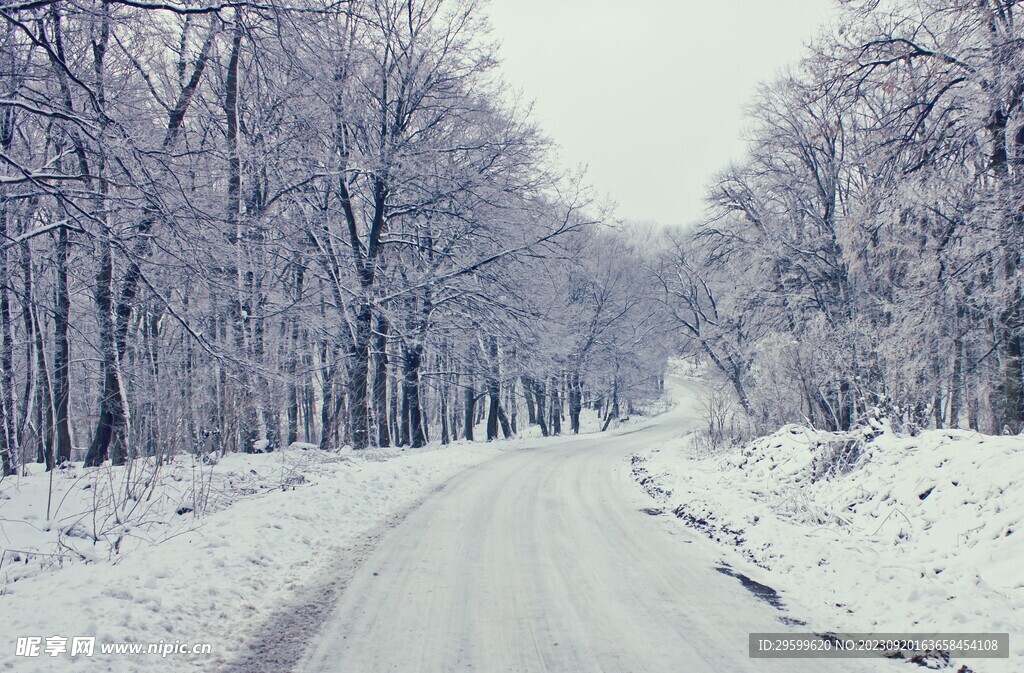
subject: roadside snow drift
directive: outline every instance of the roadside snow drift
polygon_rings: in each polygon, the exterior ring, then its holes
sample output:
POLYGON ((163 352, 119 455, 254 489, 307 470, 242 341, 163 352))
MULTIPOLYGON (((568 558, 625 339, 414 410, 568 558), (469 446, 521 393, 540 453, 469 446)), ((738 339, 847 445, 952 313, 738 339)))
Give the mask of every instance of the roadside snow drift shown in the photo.
POLYGON ((949 665, 955 670, 966 664, 977 673, 1023 671, 1024 660, 1024 437, 994 437, 966 431, 929 431, 915 437, 898 437, 891 433, 828 433, 789 425, 744 447, 701 457, 684 438, 636 456, 634 473, 647 491, 681 518, 736 551, 728 555, 781 593, 793 617, 809 623, 803 630, 846 632, 1010 632, 1011 659, 955 659, 949 665))

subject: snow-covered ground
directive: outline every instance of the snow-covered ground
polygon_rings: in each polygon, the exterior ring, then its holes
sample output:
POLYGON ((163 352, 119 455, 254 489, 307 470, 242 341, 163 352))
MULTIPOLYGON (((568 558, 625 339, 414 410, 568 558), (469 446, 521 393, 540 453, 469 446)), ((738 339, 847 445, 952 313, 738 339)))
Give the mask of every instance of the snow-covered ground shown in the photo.
MULTIPOLYGON (((138 459, 130 467, 83 469, 80 463, 49 474, 32 465, 25 474, 0 481, 0 670, 30 671, 206 671, 217 670, 249 650, 249 640, 269 617, 325 576, 334 573, 344 547, 410 507, 455 474, 498 455, 539 444, 530 428, 525 438, 487 443, 458 442, 447 447, 326 453, 308 447, 256 455, 232 454, 216 459, 181 456, 165 466, 138 459), (103 643, 212 644, 212 654, 100 654, 103 643), (72 657, 70 651, 75 637, 95 637, 94 655, 72 657), (17 640, 26 637, 39 637, 40 656, 18 656, 17 640), (69 649, 50 657, 45 651, 48 643, 69 649)), ((567 436, 546 442, 572 441, 567 436)))
POLYGON ((748 575, 780 592, 791 618, 808 622, 799 629, 839 633, 890 632, 1009 632, 1010 659, 954 658, 949 665, 954 671, 966 663, 972 671, 1014 673, 1024 668, 1024 437, 985 436, 974 432, 942 430, 905 438, 890 433, 828 433, 791 425, 741 447, 710 453, 697 451, 690 435, 654 445, 634 456, 634 475, 652 497, 686 523, 721 543, 725 560, 748 575))

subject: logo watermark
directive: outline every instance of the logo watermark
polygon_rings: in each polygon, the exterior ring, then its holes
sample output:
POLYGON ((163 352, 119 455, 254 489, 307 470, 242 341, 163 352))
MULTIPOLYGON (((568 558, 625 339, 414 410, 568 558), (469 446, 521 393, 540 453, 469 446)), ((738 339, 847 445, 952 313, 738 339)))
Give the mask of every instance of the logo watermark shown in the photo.
POLYGON ((859 658, 878 657, 912 659, 926 659, 930 656, 948 660, 950 656, 982 658, 1010 658, 1009 633, 849 633, 845 634, 825 633, 750 633, 748 644, 750 658, 859 658))
POLYGON ((26 636, 17 638, 15 652, 17 657, 58 657, 64 655, 72 657, 91 657, 95 654, 108 655, 157 655, 164 657, 175 655, 208 655, 212 653, 212 643, 190 643, 177 640, 170 642, 162 640, 148 643, 130 642, 102 642, 98 643, 95 636, 75 636, 71 637, 57 636, 26 636))

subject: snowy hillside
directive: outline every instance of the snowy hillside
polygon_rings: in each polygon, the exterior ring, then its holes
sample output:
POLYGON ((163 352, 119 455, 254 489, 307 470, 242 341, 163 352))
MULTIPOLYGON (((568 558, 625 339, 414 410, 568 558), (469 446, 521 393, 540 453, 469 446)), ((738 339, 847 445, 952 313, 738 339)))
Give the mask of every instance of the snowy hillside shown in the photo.
POLYGON ((978 673, 1020 671, 1024 665, 1024 565, 1024 535, 1020 535, 1024 511, 1024 437, 998 437, 963 431, 930 431, 911 438, 884 433, 874 437, 856 433, 828 433, 791 425, 740 448, 699 456, 685 437, 634 456, 634 473, 649 493, 682 520, 723 544, 723 558, 781 593, 789 620, 803 621, 815 632, 1010 632, 1011 659, 952 660, 954 670, 965 664, 978 673))

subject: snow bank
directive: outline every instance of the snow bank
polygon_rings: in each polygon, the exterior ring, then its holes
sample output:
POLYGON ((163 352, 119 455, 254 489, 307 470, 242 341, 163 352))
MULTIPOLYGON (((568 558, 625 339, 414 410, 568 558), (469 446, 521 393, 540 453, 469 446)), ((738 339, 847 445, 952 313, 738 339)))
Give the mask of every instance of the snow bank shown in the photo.
POLYGON ((953 659, 954 670, 965 664, 979 673, 1024 671, 1024 438, 987 436, 965 431, 929 431, 915 437, 898 437, 890 433, 827 433, 789 425, 746 446, 711 455, 698 455, 686 437, 635 457, 634 473, 647 491, 681 518, 731 549, 726 555, 781 592, 794 618, 808 622, 807 630, 844 632, 1010 632, 1011 659, 953 659))
POLYGON ((37 472, 0 482, 0 633, 0 670, 35 671, 75 670, 90 671, 205 671, 218 669, 245 650, 246 640, 269 615, 328 569, 344 545, 428 493, 435 485, 473 464, 522 445, 519 441, 487 444, 459 443, 443 449, 330 453, 297 448, 265 455, 229 455, 215 462, 182 457, 163 467, 139 460, 130 468, 83 469, 80 464, 50 475, 37 472), (94 656, 16 656, 17 637, 52 637, 96 637, 94 656), (212 655, 100 655, 100 643, 160 643, 212 643, 212 655))

